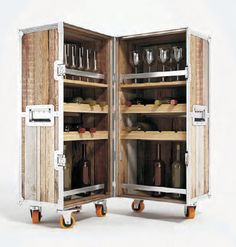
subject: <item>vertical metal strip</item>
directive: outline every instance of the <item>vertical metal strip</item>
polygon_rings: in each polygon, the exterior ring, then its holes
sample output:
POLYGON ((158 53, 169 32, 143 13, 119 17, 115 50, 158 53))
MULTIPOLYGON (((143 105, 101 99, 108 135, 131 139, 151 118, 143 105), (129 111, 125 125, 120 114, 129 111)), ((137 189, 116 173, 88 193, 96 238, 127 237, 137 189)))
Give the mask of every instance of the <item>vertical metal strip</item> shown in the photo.
POLYGON ((191 192, 191 149, 190 142, 191 138, 190 127, 191 122, 190 115, 190 91, 191 75, 190 52, 190 34, 191 36, 190 30, 191 29, 187 28, 186 33, 186 65, 188 68, 188 77, 186 83, 186 150, 188 153, 188 164, 186 168, 186 191, 187 189, 186 198, 186 202, 188 206, 190 204, 191 192))
POLYGON ((19 204, 22 204, 23 200, 22 189, 22 180, 23 182, 22 175, 22 128, 24 128, 24 126, 22 126, 22 118, 23 120, 22 113, 22 42, 23 32, 21 31, 19 31, 19 56, 19 68, 18 75, 17 94, 18 98, 17 101, 19 105, 18 104, 17 111, 17 116, 18 134, 19 155, 19 187, 18 196, 19 204))
MULTIPOLYGON (((58 136, 59 134, 58 142, 59 140, 58 147, 59 151, 62 155, 63 151, 64 139, 63 133, 64 117, 63 109, 64 95, 64 80, 63 76, 60 76, 58 82, 58 88, 59 92, 58 93, 58 103, 59 107, 58 111, 59 113, 58 120, 58 136)), ((58 170, 58 204, 59 210, 63 210, 64 206, 64 196, 63 198, 64 190, 64 171, 62 166, 58 170)), ((58 59, 59 61, 63 61, 64 38, 64 23, 62 23, 64 22, 58 23, 58 59)))
POLYGON ((117 164, 118 166, 117 157, 117 120, 117 85, 116 87, 117 81, 117 50, 116 39, 117 38, 113 37, 112 48, 112 134, 113 132, 112 139, 113 159, 112 163, 113 163, 112 183, 112 194, 114 198, 116 195, 116 188, 117 168, 117 164))
POLYGON ((211 39, 209 36, 208 41, 208 112, 209 116, 208 121, 208 151, 207 149, 208 155, 208 165, 209 181, 208 179, 209 187, 208 191, 209 189, 208 195, 211 196, 211 165, 210 161, 211 157, 210 140, 210 132, 211 134, 210 125, 210 120, 211 114, 210 116, 211 110, 211 106, 210 93, 211 77, 210 79, 211 65, 211 53, 210 49, 211 39))

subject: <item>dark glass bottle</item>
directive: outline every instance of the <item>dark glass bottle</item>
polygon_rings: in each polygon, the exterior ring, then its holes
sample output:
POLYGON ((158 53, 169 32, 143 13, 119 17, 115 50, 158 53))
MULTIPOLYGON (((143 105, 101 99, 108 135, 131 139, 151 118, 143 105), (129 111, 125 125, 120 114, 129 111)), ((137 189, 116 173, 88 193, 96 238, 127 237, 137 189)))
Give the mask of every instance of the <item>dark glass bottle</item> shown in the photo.
MULTIPOLYGON (((160 142, 157 146, 156 158, 153 162, 153 185, 156 186, 164 186, 165 184, 165 163, 162 159, 161 161, 161 146, 160 142)), ((161 192, 155 192, 154 191, 153 196, 162 196, 165 195, 161 192)))
MULTIPOLYGON (((185 177, 183 176, 184 172, 183 173, 184 167, 185 166, 181 163, 180 158, 180 144, 177 144, 176 147, 176 159, 172 164, 172 187, 175 188, 183 188, 185 183, 185 177)), ((173 198, 180 199, 181 199, 181 194, 173 194, 173 198)))
POLYGON ((90 161, 87 159, 86 154, 87 156, 86 149, 86 144, 82 144, 82 159, 73 166, 72 175, 72 189, 74 189, 89 186, 91 185, 91 169, 90 161))

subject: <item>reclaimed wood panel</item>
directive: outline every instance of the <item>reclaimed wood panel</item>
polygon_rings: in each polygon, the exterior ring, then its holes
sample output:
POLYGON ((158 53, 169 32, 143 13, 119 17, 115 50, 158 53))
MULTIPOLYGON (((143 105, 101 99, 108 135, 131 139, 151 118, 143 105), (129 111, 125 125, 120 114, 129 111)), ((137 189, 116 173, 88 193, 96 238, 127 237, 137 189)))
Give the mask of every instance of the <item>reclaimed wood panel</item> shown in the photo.
MULTIPOLYGON (((54 168, 54 151, 58 149, 58 119, 55 119, 55 125, 52 127, 33 127, 25 126, 25 120, 22 121, 22 190, 24 199, 29 200, 34 200, 55 203, 57 203, 58 199, 58 173, 54 168)), ((58 33, 57 29, 24 34, 22 38, 22 112, 25 112, 26 106, 30 105, 53 104, 56 112, 58 109, 58 81, 54 81, 54 63, 58 58, 58 33)))
MULTIPOLYGON (((190 140, 189 138, 191 152, 190 159, 190 182, 191 180, 190 198, 194 198, 209 193, 209 128, 208 124, 205 126, 193 126, 191 118, 189 122, 190 136, 190 140)), ((193 105, 203 105, 207 106, 209 112, 209 45, 208 41, 193 35, 191 35, 190 42, 190 58, 191 70, 190 93, 190 97, 189 112, 190 110, 192 113, 193 105)))
POLYGON ((64 191, 71 190, 71 178, 73 162, 72 159, 72 142, 66 142, 68 143, 64 143, 64 153, 66 158, 66 162, 64 170, 64 191))
POLYGON ((24 187, 25 187, 24 191, 25 195, 25 199, 30 200, 35 200, 37 199, 36 194, 37 196, 37 154, 38 156, 37 149, 37 138, 36 140, 37 134, 37 128, 35 127, 26 127, 25 134, 25 162, 25 175, 24 180, 25 184, 24 187))
POLYGON ((56 110, 58 110, 58 82, 54 80, 53 74, 54 72, 54 61, 58 59, 58 34, 57 30, 50 30, 48 31, 37 32, 24 34, 22 38, 22 111, 24 112, 27 105, 48 104, 53 104, 56 110))

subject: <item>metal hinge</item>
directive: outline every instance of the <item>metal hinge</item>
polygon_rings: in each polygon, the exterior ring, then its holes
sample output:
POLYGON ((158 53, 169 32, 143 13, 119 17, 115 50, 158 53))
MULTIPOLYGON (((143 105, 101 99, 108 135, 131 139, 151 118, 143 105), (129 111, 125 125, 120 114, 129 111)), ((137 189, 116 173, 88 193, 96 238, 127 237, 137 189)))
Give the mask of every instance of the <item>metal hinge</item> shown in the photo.
POLYGON ((189 162, 189 155, 187 151, 185 154, 185 165, 188 166, 189 162))
POLYGON ((59 80, 61 77, 65 75, 66 71, 65 65, 64 65, 62 61, 56 60, 54 63, 54 78, 55 80, 59 80))
POLYGON ((56 169, 60 167, 65 167, 66 161, 65 155, 59 152, 60 151, 55 151, 54 160, 55 167, 56 169))
POLYGON ((185 77, 186 79, 191 78, 191 71, 190 66, 187 66, 185 67, 186 73, 185 77))

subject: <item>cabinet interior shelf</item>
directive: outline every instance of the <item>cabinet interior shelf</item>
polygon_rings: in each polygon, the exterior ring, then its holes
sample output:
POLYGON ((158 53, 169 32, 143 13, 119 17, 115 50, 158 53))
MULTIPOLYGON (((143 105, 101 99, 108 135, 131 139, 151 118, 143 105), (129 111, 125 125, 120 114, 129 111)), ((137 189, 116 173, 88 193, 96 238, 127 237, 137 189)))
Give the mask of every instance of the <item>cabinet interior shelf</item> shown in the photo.
POLYGON ((96 184, 98 185, 94 185, 81 188, 70 190, 64 192, 64 197, 69 196, 75 195, 83 193, 95 191, 104 189, 104 184, 96 184))
POLYGON ((172 131, 160 131, 162 132, 156 131, 133 131, 129 132, 123 131, 121 133, 121 139, 130 140, 146 140, 173 141, 186 141, 186 132, 184 131, 180 131, 176 132, 172 131))
POLYGON ((64 132, 64 141, 74 141, 91 140, 99 140, 108 139, 108 131, 96 131, 95 133, 91 133, 88 131, 87 131, 84 133, 80 133, 76 131, 72 131, 68 132, 64 132))
POLYGON ((90 104, 86 104, 70 103, 64 103, 64 112, 69 112, 86 113, 108 113, 108 105, 106 105, 102 107, 98 104, 97 104, 93 106, 88 105, 90 104))
POLYGON ((99 195, 95 195, 87 196, 83 198, 78 198, 67 200, 64 201, 64 207, 67 209, 73 208, 74 207, 78 205, 78 204, 81 205, 92 202, 100 200, 104 200, 112 196, 108 194, 97 194, 99 195))
POLYGON ((186 86, 186 81, 173 81, 169 82, 152 82, 134 83, 121 83, 120 86, 121 89, 135 89, 156 88, 174 87, 181 87, 186 86))
POLYGON ((167 104, 163 104, 159 106, 152 104, 149 104, 145 105, 132 105, 129 107, 125 106, 121 106, 121 112, 124 113, 130 114, 131 113, 146 113, 167 114, 185 114, 186 112, 186 104, 179 104, 175 105, 167 104))
POLYGON ((126 189, 130 189, 140 191, 158 192, 171 193, 183 194, 184 196, 186 193, 186 189, 180 188, 161 187, 157 186, 140 185, 138 184, 123 184, 122 187, 126 189))
POLYGON ((173 203, 182 204, 186 204, 186 203, 185 199, 175 199, 169 196, 157 197, 152 197, 154 196, 150 197, 149 195, 139 195, 128 193, 126 193, 122 195, 122 197, 127 198, 129 198, 141 200, 149 200, 163 202, 173 203))
POLYGON ((64 79, 64 85, 66 86, 75 87, 79 87, 96 88, 108 88, 108 84, 105 83, 91 82, 84 81, 78 80, 64 79))

